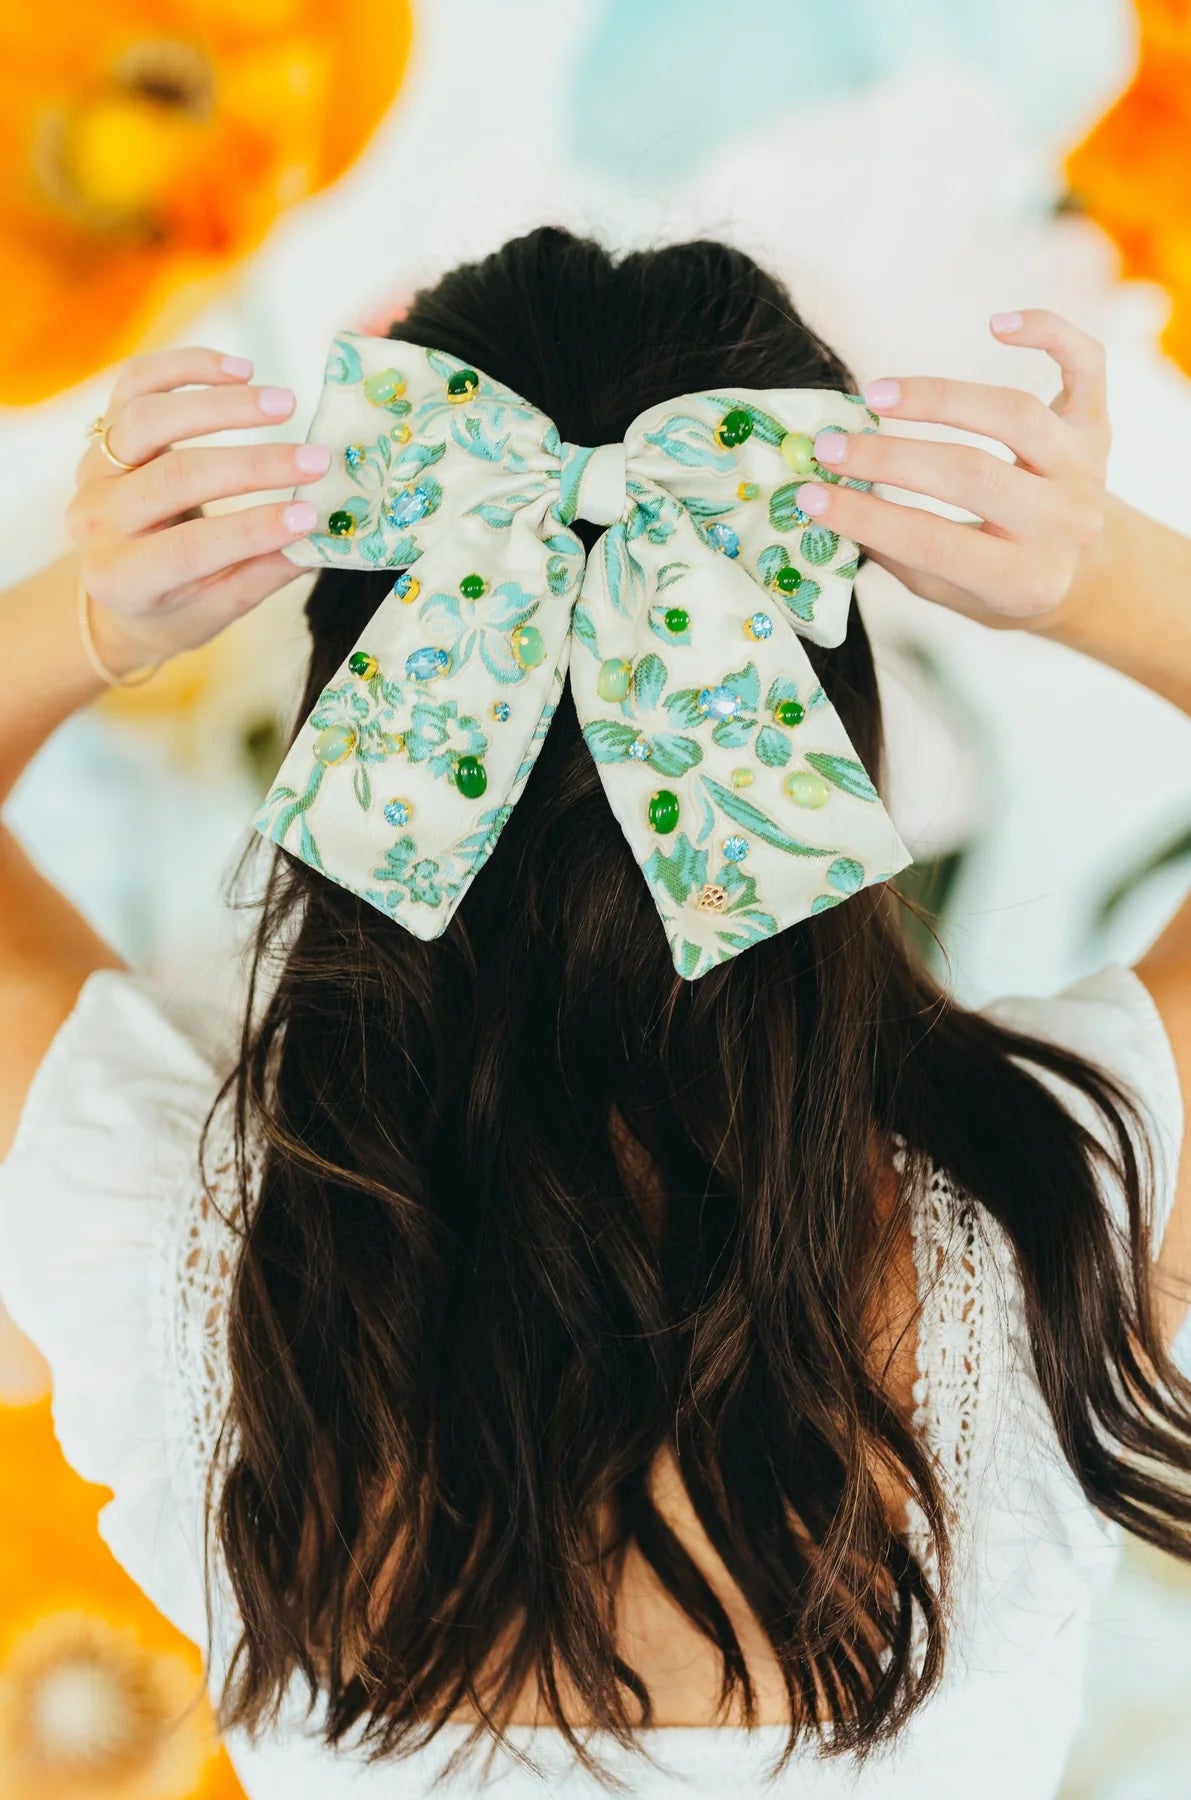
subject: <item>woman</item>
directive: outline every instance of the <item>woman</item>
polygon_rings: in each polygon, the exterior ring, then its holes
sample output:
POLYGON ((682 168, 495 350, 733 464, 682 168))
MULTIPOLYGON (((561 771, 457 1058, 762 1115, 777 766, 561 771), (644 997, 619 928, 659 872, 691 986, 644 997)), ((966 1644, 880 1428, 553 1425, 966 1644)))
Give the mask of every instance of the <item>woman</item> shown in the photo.
MULTIPOLYGON (((426 1792, 439 1771, 497 1779, 509 1795, 620 1777, 632 1793, 746 1794, 786 1758, 776 1789, 802 1795, 1052 1795, 1075 1722, 1088 1602, 1125 1526, 1182 1557, 1191 1554, 1191 1391, 1169 1361, 1191 1228, 1191 1184, 1175 1185, 1191 1056, 1191 915, 1185 909, 1135 972, 1111 967, 1051 1000, 965 1012, 914 965, 891 888, 877 885, 684 983, 564 695, 523 797, 442 939, 424 944, 300 859, 276 856, 259 925, 254 992, 236 1058, 222 1052, 223 1024, 134 980, 6 839, 0 956, 5 998, 0 1274, 12 1312, 50 1359, 67 1456, 115 1492, 104 1529, 120 1560, 183 1628, 202 1639, 204 1545, 211 1603, 211 1675, 241 1778, 256 1797, 426 1792)), ((876 382, 866 397, 885 416, 958 425, 1008 445, 1015 464, 967 447, 870 434, 814 446, 849 481, 806 481, 797 502, 937 604, 1077 645, 1189 707, 1191 549, 1103 493, 1108 436, 1101 348, 1068 321, 1035 311, 993 321, 1003 340, 1048 351, 1063 374, 1052 408, 1011 390, 918 378, 876 382), (979 511, 979 530, 876 497, 874 480, 979 511)), ((4 613, 3 773, 10 782, 55 724, 115 678, 203 641, 293 575, 285 552, 316 522, 302 500, 203 517, 204 501, 319 480, 331 458, 314 446, 174 449, 173 444, 289 410, 240 360, 187 349, 143 356, 123 369, 71 510, 92 636, 81 643, 69 582, 54 570, 11 595, 4 613)), ((612 443, 644 407, 705 388, 852 388, 775 281, 738 252, 704 242, 614 260, 560 231, 538 231, 417 296, 398 333, 476 366, 541 408, 571 443, 612 443)), ((311 592, 306 719, 392 583, 392 574, 326 570, 311 592)), ((880 706, 864 623, 854 615, 844 644, 809 652, 867 771, 880 778, 880 706)))

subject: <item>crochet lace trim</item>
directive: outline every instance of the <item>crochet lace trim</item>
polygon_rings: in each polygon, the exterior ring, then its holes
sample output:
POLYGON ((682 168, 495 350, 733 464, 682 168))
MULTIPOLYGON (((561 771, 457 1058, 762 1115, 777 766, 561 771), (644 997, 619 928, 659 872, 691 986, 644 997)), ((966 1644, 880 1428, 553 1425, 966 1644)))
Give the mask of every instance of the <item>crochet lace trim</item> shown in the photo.
MULTIPOLYGON (((971 1518, 971 1496, 978 1414, 985 1371, 992 1245, 975 1203, 956 1189, 946 1171, 928 1162, 927 1177, 912 1203, 911 1218, 920 1308, 911 1428, 930 1451, 941 1490, 951 1545, 954 1576, 960 1576, 964 1561, 964 1535, 971 1518)), ((939 1571, 935 1547, 923 1509, 913 1497, 907 1504, 907 1535, 931 1588, 937 1591, 939 1571)), ((913 1649, 920 1669, 927 1644, 922 1614, 915 1615, 913 1649)), ((953 1631, 958 1607, 953 1598, 950 1618, 953 1631)), ((894 1160, 900 1170, 904 1159, 900 1151, 894 1160)), ((953 1578, 953 1597, 962 1582, 953 1578)))
POLYGON ((185 1394, 178 1440, 188 1448, 193 1494, 204 1495, 230 1406, 232 1386, 227 1334, 229 1294, 238 1260, 240 1237, 233 1223, 241 1212, 230 1121, 218 1120, 212 1126, 205 1157, 206 1188, 187 1211, 178 1248, 176 1276, 178 1296, 173 1347, 185 1394))

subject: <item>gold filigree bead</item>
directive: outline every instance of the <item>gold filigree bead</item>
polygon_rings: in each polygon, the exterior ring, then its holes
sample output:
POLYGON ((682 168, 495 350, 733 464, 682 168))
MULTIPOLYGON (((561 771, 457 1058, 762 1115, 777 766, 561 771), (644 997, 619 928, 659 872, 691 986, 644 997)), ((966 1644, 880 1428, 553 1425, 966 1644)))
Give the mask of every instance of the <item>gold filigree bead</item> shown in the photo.
POLYGON ((714 913, 723 913, 727 904, 728 896, 726 890, 718 884, 706 883, 703 887, 699 898, 696 904, 697 909, 714 913))

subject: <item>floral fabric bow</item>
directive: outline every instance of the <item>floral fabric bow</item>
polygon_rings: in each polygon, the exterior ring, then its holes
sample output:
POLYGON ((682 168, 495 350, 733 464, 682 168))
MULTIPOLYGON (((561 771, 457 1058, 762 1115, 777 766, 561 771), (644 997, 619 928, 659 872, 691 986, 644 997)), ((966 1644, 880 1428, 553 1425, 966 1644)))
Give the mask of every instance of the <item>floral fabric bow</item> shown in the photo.
POLYGON ((345 332, 335 338, 311 435, 333 447, 329 474, 300 491, 320 509, 319 529, 286 552, 296 564, 401 571, 353 651, 301 730, 255 822, 260 832, 426 940, 441 934, 510 815, 545 737, 569 667, 576 711, 611 805, 657 904, 679 975, 693 979, 760 940, 893 874, 910 860, 799 641, 836 645, 844 635, 858 548, 799 511, 799 481, 837 479, 813 461, 813 436, 822 429, 873 431, 878 421, 857 398, 826 390, 736 390, 685 395, 641 413, 621 444, 594 449, 563 443, 550 419, 507 387, 437 350, 345 332), (570 523, 578 517, 607 526, 589 560, 570 523))

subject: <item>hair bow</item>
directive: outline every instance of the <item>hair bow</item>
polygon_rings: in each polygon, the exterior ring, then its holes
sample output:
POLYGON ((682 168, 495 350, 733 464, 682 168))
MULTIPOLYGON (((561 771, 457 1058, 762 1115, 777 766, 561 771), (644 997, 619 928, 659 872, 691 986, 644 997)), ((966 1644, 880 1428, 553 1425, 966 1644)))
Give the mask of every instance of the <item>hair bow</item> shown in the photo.
POLYGON ((814 463, 813 438, 822 429, 873 431, 878 422, 858 398, 824 390, 738 390, 682 396, 641 413, 621 443, 592 448, 565 443, 544 413, 495 380, 434 349, 346 332, 335 337, 311 434, 333 448, 329 474, 300 491, 319 507, 319 528, 286 552, 297 565, 401 570, 356 646, 303 725, 255 822, 258 830, 425 940, 439 935, 488 856, 528 777, 569 671, 577 714, 611 806, 655 899, 679 974, 689 978, 904 867, 910 860, 799 641, 834 645, 843 639, 858 549, 799 510, 799 482, 837 479, 814 463), (578 517, 607 527, 589 559, 570 525, 578 517))

